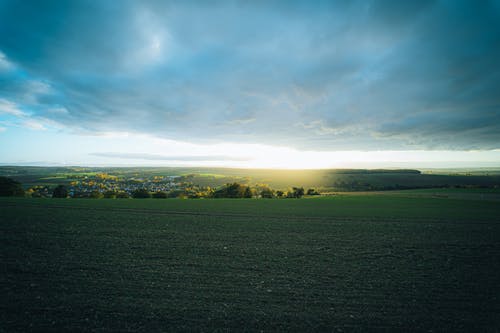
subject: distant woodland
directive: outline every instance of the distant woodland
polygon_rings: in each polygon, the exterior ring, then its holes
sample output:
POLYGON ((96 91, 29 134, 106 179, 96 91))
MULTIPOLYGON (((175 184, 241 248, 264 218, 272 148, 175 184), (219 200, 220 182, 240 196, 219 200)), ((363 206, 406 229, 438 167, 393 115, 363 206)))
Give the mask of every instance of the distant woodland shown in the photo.
POLYGON ((336 192, 379 191, 428 188, 465 187, 470 188, 500 188, 500 170, 443 170, 422 172, 418 170, 404 169, 389 170, 383 169, 366 170, 360 169, 316 170, 233 169, 215 168, 95 168, 73 167, 27 167, 5 166, 0 168, 0 196, 99 198, 298 198, 336 192))

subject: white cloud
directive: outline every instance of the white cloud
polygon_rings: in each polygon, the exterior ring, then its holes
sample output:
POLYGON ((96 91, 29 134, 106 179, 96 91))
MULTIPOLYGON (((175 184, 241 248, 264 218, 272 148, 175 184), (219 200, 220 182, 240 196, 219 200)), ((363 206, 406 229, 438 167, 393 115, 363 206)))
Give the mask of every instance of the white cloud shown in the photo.
POLYGON ((52 93, 52 89, 50 85, 46 82, 39 80, 26 80, 21 87, 22 91, 19 96, 23 103, 30 104, 40 104, 39 100, 40 96, 48 95, 52 93))
POLYGON ((47 128, 44 123, 56 123, 49 119, 42 119, 44 118, 37 119, 31 118, 29 113, 22 111, 16 103, 0 98, 0 114, 4 114, 9 115, 16 117, 16 119, 10 121, 11 126, 22 127, 27 128, 33 130, 46 130, 47 128))
POLYGON ((256 118, 252 117, 248 118, 244 118, 229 120, 225 123, 232 125, 243 125, 251 123, 256 121, 256 118))
POLYGON ((6 71, 10 70, 14 68, 14 64, 13 64, 8 60, 6 55, 2 52, 0 50, 0 71, 6 71))
POLYGON ((69 111, 64 107, 53 107, 48 109, 47 112, 53 115, 65 115, 69 113, 69 111))
POLYGON ((21 110, 17 104, 2 98, 0 98, 0 113, 11 115, 18 117, 23 117, 27 115, 26 113, 21 110))
POLYGON ((22 126, 32 130, 46 130, 47 128, 40 122, 39 121, 30 119, 23 122, 22 121, 22 126))
POLYGON ((28 87, 31 92, 35 94, 46 94, 50 92, 51 91, 51 87, 50 84, 47 83, 42 81, 37 80, 33 80, 28 83, 28 87))

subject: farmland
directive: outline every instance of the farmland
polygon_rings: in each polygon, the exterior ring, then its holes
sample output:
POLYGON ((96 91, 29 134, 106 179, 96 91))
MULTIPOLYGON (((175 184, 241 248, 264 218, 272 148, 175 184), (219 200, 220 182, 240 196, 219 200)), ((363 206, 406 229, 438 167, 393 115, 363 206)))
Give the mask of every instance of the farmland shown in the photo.
POLYGON ((313 170, 236 169, 224 168, 215 168, 123 167, 119 168, 75 167, 37 167, 15 166, 0 166, 0 176, 5 176, 22 183, 26 190, 32 187, 48 188, 48 194, 57 184, 69 186, 73 183, 77 183, 75 190, 99 191, 112 190, 127 190, 131 188, 146 188, 151 192, 159 190, 168 191, 172 189, 183 190, 187 187, 208 187, 217 188, 226 184, 235 182, 252 186, 265 184, 276 190, 287 190, 295 186, 318 189, 322 192, 337 191, 364 191, 427 188, 460 187, 500 188, 500 168, 468 170, 428 170, 424 171, 399 169, 389 170, 337 169, 313 170))
POLYGON ((496 189, 445 189, 373 193, 339 194, 326 197, 280 200, 276 199, 114 200, 0 198, 0 232, 2 271, 0 277, 2 292, 0 331, 66 331, 75 330, 98 331, 345 331, 497 331, 500 324, 500 205, 496 189))

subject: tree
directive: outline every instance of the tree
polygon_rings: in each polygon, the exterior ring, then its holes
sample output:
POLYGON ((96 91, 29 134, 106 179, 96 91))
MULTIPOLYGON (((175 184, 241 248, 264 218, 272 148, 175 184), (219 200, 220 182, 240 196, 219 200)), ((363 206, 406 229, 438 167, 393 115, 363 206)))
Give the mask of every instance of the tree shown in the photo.
POLYGON ((121 191, 123 192, 117 192, 116 194, 116 198, 121 199, 126 199, 130 198, 129 194, 127 192, 121 191))
POLYGON ((237 183, 230 183, 225 185, 213 193, 213 198, 252 198, 255 192, 248 186, 237 183))
POLYGON ((311 188, 307 190, 307 195, 319 195, 320 193, 315 190, 316 189, 311 188))
POLYGON ((252 193, 250 188, 247 186, 234 182, 235 183, 229 183, 214 192, 214 198, 239 198, 252 197, 252 193))
POLYGON ((274 192, 271 188, 267 187, 266 187, 261 190, 260 194, 262 198, 273 198, 274 196, 274 192))
POLYGON ((226 186, 226 197, 231 198, 239 198, 243 197, 243 196, 245 189, 241 184, 234 182, 236 183, 228 184, 226 186))
POLYGON ((243 197, 246 198, 252 198, 253 196, 252 190, 251 190, 249 186, 246 186, 245 190, 244 191, 243 197))
POLYGON ((134 191, 133 190, 132 197, 135 198, 151 198, 151 195, 148 190, 144 189, 138 189, 134 191))
POLYGON ((52 197, 55 198, 67 198, 68 194, 68 192, 67 188, 63 185, 59 185, 53 190, 52 197))
POLYGON ((298 187, 293 187, 293 197, 296 198, 300 198, 304 195, 304 191, 305 192, 303 187, 297 188, 298 187))
POLYGON ((279 190, 277 192, 276 190, 276 195, 278 198, 282 198, 283 197, 285 193, 283 191, 279 190))
POLYGON ((286 194, 286 198, 300 198, 304 195, 304 191, 305 192, 303 187, 297 188, 299 187, 293 187, 293 189, 292 190, 288 190, 286 194))
POLYGON ((22 196, 24 195, 24 191, 20 183, 10 178, 4 177, 0 177, 0 196, 22 196))

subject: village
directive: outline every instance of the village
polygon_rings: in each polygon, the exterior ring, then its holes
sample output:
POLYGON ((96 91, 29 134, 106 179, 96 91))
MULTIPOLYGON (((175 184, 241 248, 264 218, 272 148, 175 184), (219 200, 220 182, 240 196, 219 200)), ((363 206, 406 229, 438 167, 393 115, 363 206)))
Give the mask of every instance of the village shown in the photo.
POLYGON ((320 195, 315 189, 309 189, 305 191, 303 187, 294 187, 285 191, 272 189, 266 184, 257 184, 251 185, 233 181, 217 186, 200 185, 193 182, 194 178, 192 174, 177 176, 144 175, 140 176, 117 176, 104 173, 82 175, 71 175, 55 184, 42 184, 32 186, 24 192, 24 196, 39 198, 89 198, 93 199, 108 198, 227 198, 299 198, 305 195, 320 195))
MULTIPOLYGON (((170 193, 173 195, 179 192, 193 191, 193 189, 200 190, 190 182, 185 182, 182 176, 166 176, 132 177, 116 176, 103 173, 98 173, 94 175, 76 176, 63 185, 59 185, 59 188, 64 187, 68 197, 77 198, 126 197, 132 197, 134 193, 140 190, 152 193, 170 193)), ((52 197, 55 189, 52 185, 37 185, 30 188, 27 192, 33 197, 52 197)))

